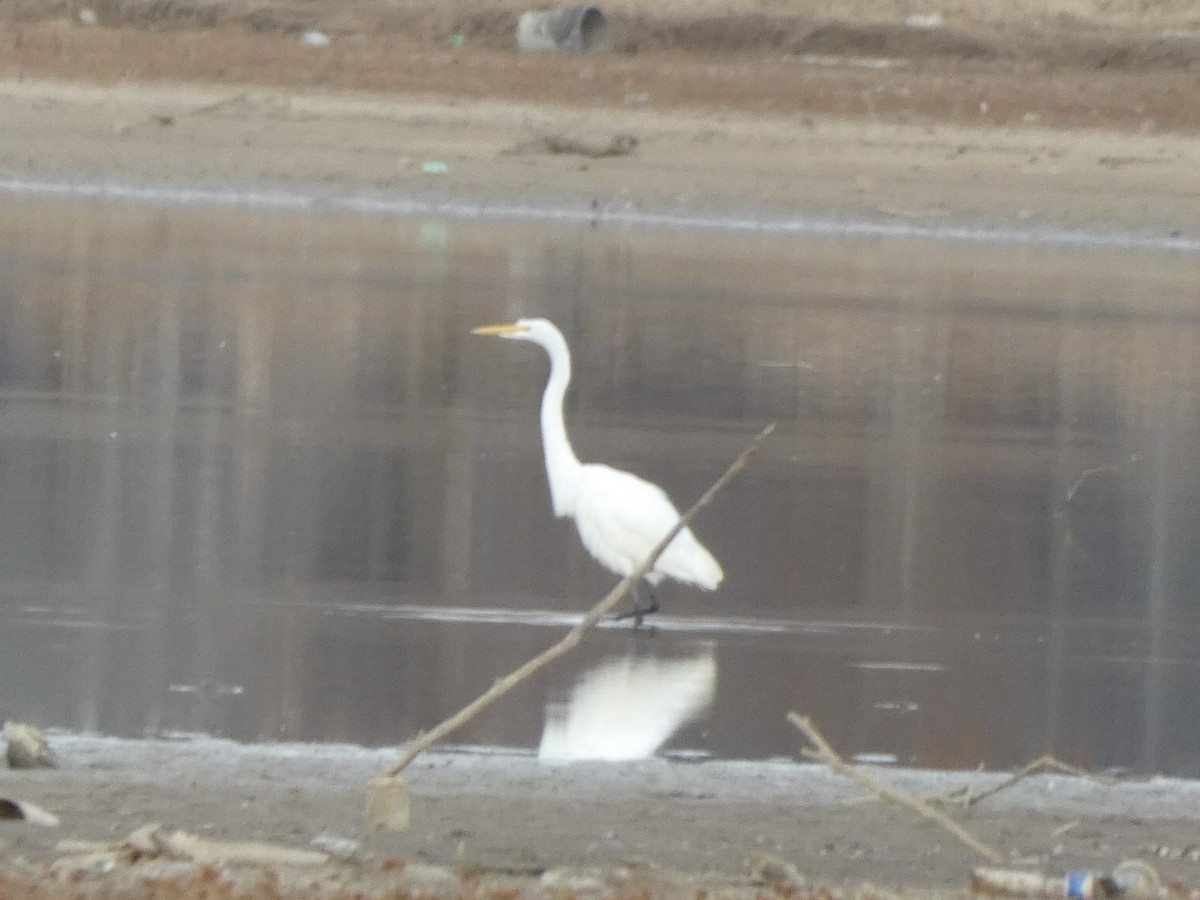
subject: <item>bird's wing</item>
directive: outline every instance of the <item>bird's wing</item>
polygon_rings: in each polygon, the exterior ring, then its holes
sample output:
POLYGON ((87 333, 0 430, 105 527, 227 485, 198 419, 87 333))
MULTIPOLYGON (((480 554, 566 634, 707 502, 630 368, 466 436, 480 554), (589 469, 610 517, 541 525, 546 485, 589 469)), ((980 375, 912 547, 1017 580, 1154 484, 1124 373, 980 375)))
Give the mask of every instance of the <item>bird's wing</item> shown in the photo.
MULTIPOLYGON (((622 575, 628 574, 639 565, 680 518, 679 512, 661 488, 630 473, 599 464, 586 465, 576 512, 576 521, 582 541, 590 553, 605 566, 622 575)), ((651 580, 656 581, 664 575, 705 586, 713 580, 712 569, 720 570, 706 550, 700 546, 689 530, 685 529, 675 540, 656 566, 651 580)))
POLYGON ((575 516, 581 539, 587 549, 600 563, 621 575, 629 574, 644 558, 678 518, 678 514, 664 492, 656 486, 627 472, 599 464, 584 466, 584 476, 580 483, 575 516))

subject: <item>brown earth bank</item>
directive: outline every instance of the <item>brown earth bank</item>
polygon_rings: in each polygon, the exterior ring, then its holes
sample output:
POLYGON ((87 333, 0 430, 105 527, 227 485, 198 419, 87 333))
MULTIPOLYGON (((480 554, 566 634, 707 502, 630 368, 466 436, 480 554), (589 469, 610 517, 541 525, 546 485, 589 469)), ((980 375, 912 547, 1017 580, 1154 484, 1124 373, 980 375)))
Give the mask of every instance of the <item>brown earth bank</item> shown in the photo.
POLYGON ((776 115, 851 116, 886 122, 950 121, 971 125, 1040 124, 1058 126, 1117 127, 1145 132, 1194 131, 1200 122, 1200 105, 1190 102, 1200 84, 1200 15, 1146 16, 1130 24, 1040 17, 994 22, 963 13, 945 16, 937 28, 905 26, 905 3, 865 21, 844 10, 839 18, 747 6, 740 0, 725 5, 655 5, 653 17, 634 7, 612 9, 613 52, 589 56, 519 56, 513 46, 518 7, 465 0, 425 7, 354 0, 324 5, 262 1, 198 3, 115 0, 88 8, 97 25, 79 25, 80 8, 54 4, 7 4, 0 16, 4 68, 13 77, 86 78, 103 82, 183 79, 300 88, 318 87, 593 106, 647 105, 655 111, 682 107, 776 115), (329 38, 328 46, 310 47, 300 37, 313 28, 329 38))
POLYGON ((0 5, 0 173, 86 179, 252 182, 524 203, 547 202, 600 211, 666 209, 767 217, 850 215, 935 227, 963 221, 1134 230, 1160 235, 1200 233, 1200 103, 1200 15, 1186 3, 1112 2, 914 5, 893 0, 805 6, 744 0, 669 1, 648 9, 630 0, 607 6, 614 23, 614 51, 595 56, 521 55, 513 47, 513 27, 520 8, 510 0, 463 0, 432 6, 355 0, 326 4, 248 0, 203 3, 115 0, 92 5, 22 2, 0 5), (326 47, 305 45, 302 30, 316 28, 331 39, 326 47), (914 12, 939 27, 905 25, 914 12))
POLYGON ((97 177, 260 180, 589 204, 602 209, 642 206, 751 210, 761 215, 836 212, 935 222, 965 218, 1194 232, 1200 215, 1199 165, 1200 12, 1183 0, 1023 0, 1009 4, 872 0, 800 4, 786 0, 665 0, 650 7, 635 0, 604 4, 612 23, 612 52, 589 56, 521 55, 513 47, 520 0, 456 0, 435 4, 348 0, 320 4, 295 0, 101 0, 95 4, 19 0, 0 6, 0 118, 0 171, 97 177), (623 141, 629 155, 597 158, 582 152, 551 152, 543 142, 565 136, 587 149, 623 141), (314 48, 300 39, 309 28, 322 31, 330 43, 314 48), (441 180, 424 177, 427 157, 449 173, 441 180), (183 81, 186 89, 146 94, 146 89, 183 81), (90 93, 49 82, 96 85, 90 93))

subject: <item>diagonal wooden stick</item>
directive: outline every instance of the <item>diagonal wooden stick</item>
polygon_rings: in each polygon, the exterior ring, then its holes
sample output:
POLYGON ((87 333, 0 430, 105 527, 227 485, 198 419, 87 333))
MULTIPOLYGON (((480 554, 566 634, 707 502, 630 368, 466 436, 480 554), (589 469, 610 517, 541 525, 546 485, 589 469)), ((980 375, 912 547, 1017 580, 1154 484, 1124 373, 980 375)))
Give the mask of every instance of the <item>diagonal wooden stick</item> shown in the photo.
POLYGON ((852 779, 871 790, 883 799, 895 802, 933 821, 949 832, 962 843, 994 863, 999 863, 1004 859, 999 852, 981 842, 957 823, 927 802, 894 787, 861 768, 845 761, 828 743, 812 724, 808 717, 804 717, 793 711, 788 713, 787 719, 803 733, 816 750, 804 749, 805 756, 823 762, 836 772, 852 779))
POLYGON ((485 692, 457 713, 427 732, 421 733, 399 759, 383 773, 382 778, 393 778, 413 761, 415 757, 450 733, 464 725, 500 697, 580 643, 585 634, 595 626, 604 615, 615 607, 649 571, 674 538, 748 462, 764 441, 775 429, 775 423, 769 423, 725 472, 693 505, 657 545, 641 566, 620 582, 584 616, 583 620, 561 640, 508 675, 499 679, 485 692))

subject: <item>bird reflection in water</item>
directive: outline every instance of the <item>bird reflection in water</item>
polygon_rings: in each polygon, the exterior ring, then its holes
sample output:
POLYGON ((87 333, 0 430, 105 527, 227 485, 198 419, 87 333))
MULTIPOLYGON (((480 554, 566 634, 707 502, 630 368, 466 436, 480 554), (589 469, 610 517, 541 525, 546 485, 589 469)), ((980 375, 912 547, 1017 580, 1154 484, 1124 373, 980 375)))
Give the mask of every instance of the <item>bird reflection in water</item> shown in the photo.
POLYGON ((610 659, 583 674, 565 702, 547 703, 547 719, 538 753, 540 759, 548 761, 625 761, 649 758, 684 725, 700 717, 711 704, 715 689, 717 668, 711 645, 689 657, 663 658, 637 652, 610 659))

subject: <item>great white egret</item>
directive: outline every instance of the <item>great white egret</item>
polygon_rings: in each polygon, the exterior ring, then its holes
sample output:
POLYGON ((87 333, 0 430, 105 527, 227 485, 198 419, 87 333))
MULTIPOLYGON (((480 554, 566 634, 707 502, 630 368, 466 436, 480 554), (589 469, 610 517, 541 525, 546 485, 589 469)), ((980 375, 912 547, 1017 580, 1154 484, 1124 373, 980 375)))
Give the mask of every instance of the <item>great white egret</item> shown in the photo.
MULTIPOLYGON (((522 318, 513 323, 478 327, 471 333, 532 342, 542 347, 549 356, 550 370, 541 405, 541 427, 545 460, 553 511, 557 517, 573 517, 583 546, 602 565, 624 578, 638 568, 681 516, 662 488, 628 472, 598 463, 582 464, 575 454, 567 435, 563 412, 564 397, 571 378, 571 354, 563 335, 553 323, 543 318, 522 318)), ((724 575, 718 562, 698 541, 689 528, 681 530, 645 577, 652 588, 667 577, 708 590, 716 589, 724 575)), ((649 604, 642 606, 635 591, 634 609, 617 618, 633 617, 639 626, 644 616, 660 608, 652 590, 649 604)))

